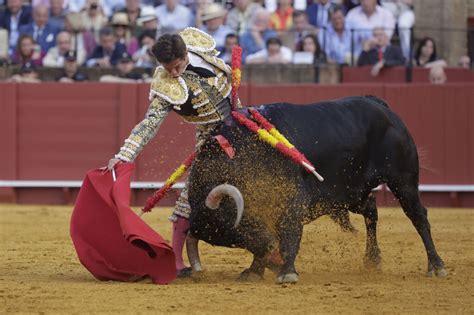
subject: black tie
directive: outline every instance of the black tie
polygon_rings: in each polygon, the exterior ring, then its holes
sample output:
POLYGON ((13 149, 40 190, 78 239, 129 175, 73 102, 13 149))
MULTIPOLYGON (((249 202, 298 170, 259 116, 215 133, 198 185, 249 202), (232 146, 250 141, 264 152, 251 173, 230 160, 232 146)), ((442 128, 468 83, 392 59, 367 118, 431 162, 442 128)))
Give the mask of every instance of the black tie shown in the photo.
POLYGON ((205 78, 214 77, 216 76, 213 72, 205 68, 192 66, 190 63, 186 68, 186 70, 192 71, 200 76, 205 78))

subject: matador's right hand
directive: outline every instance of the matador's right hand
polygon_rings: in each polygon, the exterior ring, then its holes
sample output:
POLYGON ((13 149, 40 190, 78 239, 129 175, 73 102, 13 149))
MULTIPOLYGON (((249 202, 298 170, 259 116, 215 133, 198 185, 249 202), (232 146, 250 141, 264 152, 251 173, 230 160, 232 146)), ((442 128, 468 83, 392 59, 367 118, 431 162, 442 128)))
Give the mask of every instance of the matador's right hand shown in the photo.
POLYGON ((121 160, 116 158, 113 158, 109 160, 107 168, 108 171, 111 171, 117 164, 122 162, 121 160))

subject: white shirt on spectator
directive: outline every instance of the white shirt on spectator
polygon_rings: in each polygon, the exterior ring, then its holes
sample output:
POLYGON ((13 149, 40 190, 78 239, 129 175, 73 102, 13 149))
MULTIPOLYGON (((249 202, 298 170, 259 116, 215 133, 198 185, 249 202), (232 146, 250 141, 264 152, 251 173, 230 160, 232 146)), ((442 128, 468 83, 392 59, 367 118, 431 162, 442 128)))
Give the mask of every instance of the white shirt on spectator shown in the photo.
MULTIPOLYGON (((321 31, 318 37, 319 42, 321 47, 325 52, 327 58, 334 61, 339 64, 350 63, 351 59, 351 51, 352 53, 351 44, 351 34, 350 30, 346 26, 342 34, 338 34, 334 29, 332 25, 329 25, 327 29, 321 31)), ((356 47, 354 47, 355 60, 357 60, 357 57, 360 53, 360 51, 356 51, 356 47)))
POLYGON ((10 50, 11 48, 10 54, 13 54, 14 51, 19 37, 18 25, 20 16, 21 16, 22 10, 20 9, 16 15, 12 15, 10 21, 10 29, 9 42, 10 50))
POLYGON ((317 4, 318 8, 317 13, 317 27, 325 27, 329 25, 330 24, 329 19, 329 11, 330 9, 333 4, 329 1, 324 5, 320 3, 317 4))
POLYGON ((179 31, 185 28, 193 25, 193 16, 191 10, 181 4, 177 4, 173 11, 169 11, 164 3, 156 8, 156 14, 161 25, 163 29, 167 31, 174 32, 179 31))
POLYGON ((395 20, 393 14, 388 10, 378 5, 377 4, 375 11, 371 16, 367 16, 363 11, 361 6, 356 7, 352 9, 347 13, 346 20, 347 25, 349 29, 359 29, 362 31, 356 31, 363 37, 367 39, 372 37, 372 32, 375 27, 383 27, 386 31, 390 39, 393 34, 395 27, 395 20))
MULTIPOLYGON (((59 50, 57 46, 50 48, 47 53, 43 60, 43 66, 48 67, 63 67, 64 65, 64 56, 59 50)), ((78 50, 77 53, 77 61, 78 65, 82 65, 86 58, 86 55, 84 50, 78 50)))
POLYGON ((113 15, 114 12, 124 8, 126 4, 125 5, 125 0, 101 0, 101 5, 104 11, 105 15, 109 17, 113 15))
POLYGON ((225 44, 225 39, 228 34, 233 33, 233 31, 229 26, 225 25, 220 25, 218 29, 214 32, 210 32, 207 28, 205 24, 204 26, 200 29, 213 37, 216 43, 216 48, 220 48, 224 46, 225 44))
POLYGON ((86 1, 84 0, 68 0, 68 11, 71 12, 79 12, 85 7, 86 1))
MULTIPOLYGON (((245 60, 246 63, 252 60, 253 59, 263 59, 267 60, 269 56, 268 54, 268 50, 265 48, 253 54, 248 55, 245 60)), ((292 51, 288 47, 282 46, 280 48, 280 52, 279 52, 282 58, 288 62, 292 62, 292 51)))

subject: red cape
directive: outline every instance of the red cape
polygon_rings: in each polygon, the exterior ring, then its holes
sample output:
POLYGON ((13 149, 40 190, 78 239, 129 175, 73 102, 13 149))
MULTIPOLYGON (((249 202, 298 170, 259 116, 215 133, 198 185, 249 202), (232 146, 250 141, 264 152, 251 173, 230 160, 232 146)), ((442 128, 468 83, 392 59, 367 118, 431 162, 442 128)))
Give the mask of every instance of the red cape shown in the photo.
POLYGON ((131 177, 135 168, 133 164, 127 163, 115 166, 117 181, 113 181, 111 172, 104 173, 100 170, 92 170, 87 173, 77 199, 72 215, 70 225, 70 234, 80 261, 98 280, 105 280, 132 281, 148 275, 154 283, 163 284, 169 283, 176 277, 175 258, 171 246, 130 209, 130 185, 131 177))

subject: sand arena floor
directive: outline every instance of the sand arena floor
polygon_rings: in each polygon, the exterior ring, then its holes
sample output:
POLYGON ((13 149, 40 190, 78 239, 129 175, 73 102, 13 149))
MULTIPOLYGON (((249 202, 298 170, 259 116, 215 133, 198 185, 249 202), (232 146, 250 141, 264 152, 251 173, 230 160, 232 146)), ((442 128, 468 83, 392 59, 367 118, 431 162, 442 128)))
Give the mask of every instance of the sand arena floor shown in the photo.
MULTIPOLYGON (((425 278, 426 257, 421 241, 412 225, 399 209, 380 209, 379 234, 383 260, 382 271, 370 272, 363 268, 362 260, 365 247, 365 229, 360 216, 352 216, 353 223, 360 232, 356 235, 341 232, 333 222, 326 218, 322 218, 306 226, 297 263, 300 279, 297 285, 275 285, 274 275, 268 270, 264 281, 249 283, 235 282, 239 273, 250 264, 251 255, 243 250, 214 247, 200 243, 201 255, 206 271, 189 279, 176 281, 169 285, 159 286, 146 281, 135 283, 101 282, 94 279, 78 261, 69 234, 69 219, 73 207, 0 205, 0 313, 95 313, 99 312, 150 313, 187 313, 198 314, 221 313, 298 313, 302 314, 325 313, 401 313, 422 314, 445 313, 474 314, 474 209, 429 209, 429 215, 432 226, 432 233, 439 252, 446 264, 450 276, 444 279, 425 278)), ((155 209, 145 220, 167 238, 170 236, 170 225, 166 219, 170 209, 155 209)))

